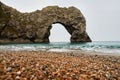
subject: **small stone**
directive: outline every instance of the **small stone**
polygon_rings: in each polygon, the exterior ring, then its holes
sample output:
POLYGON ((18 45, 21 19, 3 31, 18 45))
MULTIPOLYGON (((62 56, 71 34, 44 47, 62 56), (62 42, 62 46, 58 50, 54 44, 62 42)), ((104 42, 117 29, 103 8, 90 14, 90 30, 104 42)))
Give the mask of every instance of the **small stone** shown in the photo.
POLYGON ((71 77, 74 78, 75 78, 76 75, 75 74, 71 74, 71 77))
POLYGON ((34 78, 36 76, 33 75, 30 77, 34 78))
POLYGON ((39 65, 40 64, 36 64, 37 68, 39 65))
POLYGON ((18 70, 17 75, 20 75, 21 73, 21 71, 19 71, 18 70))
POLYGON ((24 67, 20 70, 24 71, 25 69, 25 67, 24 67))
POLYGON ((87 79, 87 75, 83 74, 80 76, 85 80, 87 79))
POLYGON ((22 80, 27 80, 27 78, 23 78, 22 80))
POLYGON ((19 66, 19 65, 14 63, 12 64, 12 68, 20 67, 19 66))
POLYGON ((113 75, 110 74, 106 74, 106 77, 111 80, 113 79, 113 75))
POLYGON ((18 76, 17 75, 15 79, 17 80, 20 80, 20 77, 18 76))
POLYGON ((41 67, 42 70, 46 70, 44 69, 48 68, 48 65, 45 65, 41 67))
POLYGON ((6 70, 7 72, 11 72, 12 70, 11 66, 10 68, 9 66, 6 70))

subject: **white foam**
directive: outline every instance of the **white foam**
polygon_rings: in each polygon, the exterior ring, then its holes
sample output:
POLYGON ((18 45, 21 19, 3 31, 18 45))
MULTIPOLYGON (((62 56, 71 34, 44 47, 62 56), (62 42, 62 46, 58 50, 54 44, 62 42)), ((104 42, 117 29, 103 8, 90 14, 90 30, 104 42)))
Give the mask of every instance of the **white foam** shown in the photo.
POLYGON ((100 49, 96 48, 85 48, 81 50, 92 51, 104 53, 116 54, 120 54, 120 50, 116 49, 107 49, 103 48, 103 49, 98 48, 100 49))
POLYGON ((49 49, 48 52, 70 52, 75 50, 63 49, 49 49))

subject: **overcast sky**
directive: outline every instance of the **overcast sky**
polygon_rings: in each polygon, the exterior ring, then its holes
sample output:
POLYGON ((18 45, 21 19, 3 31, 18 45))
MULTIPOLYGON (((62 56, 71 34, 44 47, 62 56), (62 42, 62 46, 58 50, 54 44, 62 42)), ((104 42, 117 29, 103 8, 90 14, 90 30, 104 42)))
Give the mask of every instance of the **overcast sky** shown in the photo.
MULTIPOLYGON (((31 12, 36 10, 39 9, 39 10, 43 8, 44 7, 48 6, 57 5, 63 7, 75 6, 76 7, 81 10, 81 11, 84 15, 86 19, 87 23, 87 31, 89 35, 93 41, 120 41, 120 0, 0 0, 1 1, 10 6, 13 7, 22 12, 31 12)), ((62 25, 58 24, 55 24, 51 31, 51 34, 50 39, 53 39, 50 41, 59 41, 61 39, 63 41, 69 41, 69 39, 70 35, 67 32, 62 25), (61 37, 60 34, 63 34, 61 37)))

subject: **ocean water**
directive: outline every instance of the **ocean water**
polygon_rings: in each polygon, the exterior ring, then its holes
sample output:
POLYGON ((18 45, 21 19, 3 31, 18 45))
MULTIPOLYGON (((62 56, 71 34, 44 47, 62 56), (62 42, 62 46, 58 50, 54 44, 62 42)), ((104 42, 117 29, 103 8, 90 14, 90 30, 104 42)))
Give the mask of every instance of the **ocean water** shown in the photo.
POLYGON ((43 50, 48 51, 64 52, 69 51, 78 51, 82 50, 85 51, 83 50, 88 51, 102 52, 107 53, 116 53, 120 54, 120 41, 94 41, 96 42, 81 43, 76 43, 62 42, 58 42, 44 43, 28 44, 1 44, 0 46, 0 50, 16 50, 14 51, 18 50, 22 50, 35 51, 43 50))

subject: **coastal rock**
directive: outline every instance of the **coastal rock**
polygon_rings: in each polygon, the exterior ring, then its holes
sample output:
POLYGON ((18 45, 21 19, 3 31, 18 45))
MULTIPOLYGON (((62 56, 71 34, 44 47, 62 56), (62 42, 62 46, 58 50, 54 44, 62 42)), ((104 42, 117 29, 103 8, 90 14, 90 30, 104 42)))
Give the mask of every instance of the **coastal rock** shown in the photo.
MULTIPOLYGON (((17 10, 7 6, 4 4, 0 2, 0 43, 27 43, 34 42, 32 43, 43 42, 49 42, 50 30, 52 28, 52 24, 58 23, 62 24, 71 36, 70 42, 91 42, 91 40, 88 35, 86 31, 86 21, 84 17, 81 12, 77 8, 73 7, 65 8, 66 7, 62 8, 57 6, 50 6, 46 7, 41 10, 39 10, 29 13, 22 13, 18 11, 17 10)), ((58 35, 61 36, 63 35, 58 35)))

